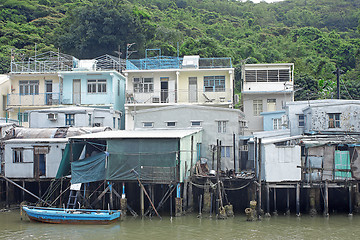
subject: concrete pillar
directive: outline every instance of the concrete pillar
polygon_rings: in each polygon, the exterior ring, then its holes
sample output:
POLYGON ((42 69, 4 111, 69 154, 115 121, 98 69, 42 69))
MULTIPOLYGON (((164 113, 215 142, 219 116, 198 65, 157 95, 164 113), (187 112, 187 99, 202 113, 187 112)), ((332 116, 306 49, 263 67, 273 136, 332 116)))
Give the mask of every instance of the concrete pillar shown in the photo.
POLYGON ((121 208, 121 212, 122 216, 126 216, 127 212, 127 198, 121 198, 120 200, 121 208))
POLYGON ((290 190, 291 189, 287 188, 287 197, 286 201, 287 199, 286 206, 286 215, 290 215, 290 190))
POLYGON ((183 199, 181 198, 175 198, 175 216, 177 217, 182 216, 182 211, 183 213, 182 209, 183 205, 182 207, 183 199))
POLYGON ((185 178, 184 182, 183 197, 183 207, 184 213, 186 212, 188 207, 187 202, 187 197, 188 193, 187 195, 188 187, 188 182, 185 178))
POLYGON ((315 216, 317 214, 316 205, 316 189, 312 188, 310 188, 309 193, 309 197, 310 213, 309 211, 310 215, 311 216, 315 216))
POLYGON ((325 181, 324 192, 324 216, 327 217, 329 216, 328 201, 329 201, 328 196, 328 181, 325 181))
POLYGON ((203 207, 202 211, 206 214, 206 213, 210 213, 211 201, 210 189, 210 185, 208 184, 206 184, 204 190, 203 203, 203 207))
POLYGON ((273 196, 274 206, 274 210, 273 215, 276 216, 278 215, 277 210, 277 206, 276 191, 276 187, 274 187, 273 190, 273 196))
POLYGON ((348 195, 349 201, 349 216, 352 216, 353 214, 352 198, 352 184, 350 184, 348 188, 348 193, 349 197, 348 195))
POLYGON ((297 183, 296 186, 296 216, 300 217, 301 216, 300 209, 300 183, 297 183))
POLYGON ((140 188, 140 205, 141 215, 143 218, 144 214, 144 193, 143 188, 140 188))
POLYGON ((268 182, 266 185, 266 212, 265 217, 269 217, 271 216, 270 213, 270 188, 268 182))

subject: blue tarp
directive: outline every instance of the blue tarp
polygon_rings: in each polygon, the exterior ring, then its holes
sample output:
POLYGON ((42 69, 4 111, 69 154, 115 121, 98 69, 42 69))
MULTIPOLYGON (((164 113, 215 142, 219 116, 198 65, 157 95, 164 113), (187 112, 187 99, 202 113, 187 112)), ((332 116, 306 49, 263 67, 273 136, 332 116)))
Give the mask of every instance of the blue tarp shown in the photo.
POLYGON ((89 157, 82 159, 80 159, 71 163, 71 171, 72 175, 71 178, 71 182, 72 184, 79 183, 85 183, 99 181, 106 179, 106 158, 107 154, 106 152, 102 152, 89 157))

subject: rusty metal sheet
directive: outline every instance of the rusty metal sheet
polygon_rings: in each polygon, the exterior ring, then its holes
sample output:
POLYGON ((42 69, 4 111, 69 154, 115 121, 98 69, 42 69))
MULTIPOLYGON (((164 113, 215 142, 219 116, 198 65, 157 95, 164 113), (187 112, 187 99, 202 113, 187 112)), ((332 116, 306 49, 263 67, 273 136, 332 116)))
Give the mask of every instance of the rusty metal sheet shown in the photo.
POLYGON ((311 156, 315 156, 320 157, 324 156, 324 146, 319 146, 321 147, 310 147, 308 150, 308 155, 311 156))
POLYGON ((351 170, 353 178, 357 179, 355 180, 360 180, 360 147, 355 147, 354 151, 353 152, 353 156, 351 158, 351 170))
POLYGON ((324 146, 324 150, 323 165, 324 170, 323 173, 322 179, 325 180, 333 180, 334 159, 335 146, 324 146))

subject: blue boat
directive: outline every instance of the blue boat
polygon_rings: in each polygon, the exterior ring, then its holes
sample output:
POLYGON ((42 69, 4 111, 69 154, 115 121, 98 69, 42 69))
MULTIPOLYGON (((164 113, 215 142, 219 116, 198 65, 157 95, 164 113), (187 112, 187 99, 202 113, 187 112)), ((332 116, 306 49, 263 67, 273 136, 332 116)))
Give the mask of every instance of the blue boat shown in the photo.
POLYGON ((104 210, 82 209, 71 209, 57 208, 43 207, 23 206, 22 208, 28 216, 30 220, 38 222, 49 223, 75 224, 109 224, 117 220, 121 216, 121 211, 115 210, 104 210))

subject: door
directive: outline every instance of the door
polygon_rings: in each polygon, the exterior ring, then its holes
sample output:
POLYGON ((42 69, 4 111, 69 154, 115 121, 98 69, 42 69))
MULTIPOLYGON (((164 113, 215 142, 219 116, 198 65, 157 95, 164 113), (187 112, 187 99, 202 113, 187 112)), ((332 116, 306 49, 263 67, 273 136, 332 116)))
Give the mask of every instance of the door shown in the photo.
POLYGON ((46 105, 52 105, 52 101, 53 97, 52 92, 53 91, 52 86, 52 80, 46 80, 45 83, 45 97, 46 105))
POLYGON ((189 97, 189 101, 190 103, 194 103, 198 101, 197 94, 197 77, 189 77, 189 87, 188 91, 189 97))
POLYGON ((81 84, 80 79, 73 79, 73 104, 81 104, 81 84))
POLYGON ((169 90, 168 81, 170 79, 166 78, 160 78, 161 84, 161 103, 167 103, 168 101, 168 94, 169 90))
POLYGON ((38 180, 40 176, 46 176, 46 154, 34 154, 34 177, 37 181, 38 180))

